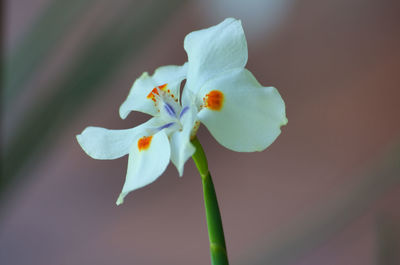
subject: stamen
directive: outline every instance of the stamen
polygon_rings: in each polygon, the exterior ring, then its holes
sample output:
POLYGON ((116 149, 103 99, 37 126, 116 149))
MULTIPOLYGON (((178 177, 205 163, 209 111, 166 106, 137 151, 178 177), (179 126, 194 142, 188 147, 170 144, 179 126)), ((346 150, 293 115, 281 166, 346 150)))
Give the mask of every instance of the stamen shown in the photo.
POLYGON ((165 89, 167 86, 167 84, 163 84, 163 85, 158 86, 158 88, 165 91, 165 89))
POLYGON ((164 125, 159 127, 157 130, 159 131, 163 129, 171 127, 174 123, 175 122, 170 122, 172 123, 168 123, 164 125))
POLYGON ((175 111, 171 105, 165 102, 165 103, 164 107, 168 114, 173 117, 176 117, 176 115, 175 111))
POLYGON ((167 84, 162 84, 164 85, 161 85, 152 89, 152 90, 147 96, 147 98, 153 100, 155 103, 156 101, 155 95, 159 96, 159 90, 164 91, 166 90, 167 84))
POLYGON ((179 117, 180 119, 189 109, 189 107, 187 106, 185 106, 182 110, 179 117))

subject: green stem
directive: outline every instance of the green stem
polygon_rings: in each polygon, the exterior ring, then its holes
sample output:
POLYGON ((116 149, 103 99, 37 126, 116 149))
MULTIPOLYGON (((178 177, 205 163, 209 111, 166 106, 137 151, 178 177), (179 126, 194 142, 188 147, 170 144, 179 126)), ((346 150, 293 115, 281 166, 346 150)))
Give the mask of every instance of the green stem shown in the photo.
POLYGON ((196 137, 191 143, 196 147, 196 152, 192 157, 197 167, 202 179, 204 199, 207 223, 209 236, 210 245, 211 265, 229 265, 227 254, 225 241, 222 223, 216 195, 213 183, 208 168, 207 160, 205 154, 201 145, 196 137))

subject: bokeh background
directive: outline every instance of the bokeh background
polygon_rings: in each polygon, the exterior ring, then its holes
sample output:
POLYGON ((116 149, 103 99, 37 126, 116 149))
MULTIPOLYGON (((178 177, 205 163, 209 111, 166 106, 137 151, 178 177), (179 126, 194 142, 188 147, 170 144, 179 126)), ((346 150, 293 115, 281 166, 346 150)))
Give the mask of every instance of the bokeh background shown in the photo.
POLYGON ((118 111, 134 80, 144 71, 153 72, 158 66, 183 63, 186 59, 182 41, 187 33, 216 24, 230 16, 241 19, 248 39, 249 55, 248 67, 262 84, 277 87, 286 103, 289 122, 273 145, 262 153, 236 153, 225 149, 216 142, 203 126, 197 134, 206 151, 220 204, 231 264, 303 265, 308 264, 400 264, 400 2, 396 0, 259 0, 244 1, 210 0, 205 1, 165 0, 85 0, 7 0, 3 2, 2 66, 2 171, 0 197, 0 265, 40 264, 76 265, 80 264, 115 265, 138 264, 209 264, 208 239, 203 206, 201 180, 191 160, 186 164, 184 177, 180 178, 172 165, 156 182, 129 195, 121 207, 114 205, 125 178, 127 157, 110 161, 91 160, 80 148, 74 137, 89 125, 116 129, 129 128, 147 120, 146 115, 134 114, 124 121, 119 118, 118 111))

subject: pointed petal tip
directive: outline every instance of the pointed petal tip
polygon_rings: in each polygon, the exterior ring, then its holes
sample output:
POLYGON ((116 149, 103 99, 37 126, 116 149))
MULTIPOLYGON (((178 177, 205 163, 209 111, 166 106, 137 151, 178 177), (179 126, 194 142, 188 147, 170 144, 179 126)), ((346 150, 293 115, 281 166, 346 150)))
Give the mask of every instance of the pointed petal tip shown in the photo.
POLYGON ((179 177, 182 178, 183 176, 184 169, 183 166, 182 167, 178 169, 179 177))
POLYGON ((126 111, 123 109, 123 105, 121 105, 119 109, 119 114, 120 118, 124 120, 125 118, 126 120, 127 115, 126 111))
POLYGON ((288 124, 288 120, 287 117, 285 117, 281 125, 282 126, 284 126, 288 124))
POLYGON ((121 205, 124 201, 125 194, 121 193, 118 198, 116 202, 117 207, 118 206, 121 205))
POLYGON ((226 23, 226 27, 231 26, 239 26, 243 31, 242 21, 239 19, 234 18, 232 17, 228 17, 230 18, 226 18, 223 22, 220 23, 226 23))
POLYGON ((236 22, 236 21, 241 23, 241 20, 233 17, 227 17, 229 18, 225 18, 224 21, 221 22, 229 22, 227 21, 232 22, 236 22))
POLYGON ((75 135, 77 141, 80 146, 84 151, 86 154, 87 152, 84 147, 85 147, 83 141, 84 143, 84 140, 82 134, 83 132, 80 134, 75 135))

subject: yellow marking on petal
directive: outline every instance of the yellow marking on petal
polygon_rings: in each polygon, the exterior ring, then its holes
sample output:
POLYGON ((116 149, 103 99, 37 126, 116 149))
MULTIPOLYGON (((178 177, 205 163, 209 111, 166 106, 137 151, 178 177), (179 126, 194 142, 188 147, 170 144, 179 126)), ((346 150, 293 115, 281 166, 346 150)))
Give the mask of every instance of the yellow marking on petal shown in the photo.
POLYGON ((221 91, 217 90, 212 90, 203 98, 204 104, 205 102, 204 106, 209 109, 218 111, 222 109, 224 101, 224 95, 221 91))
POLYGON ((159 90, 165 91, 167 86, 167 84, 162 84, 164 85, 161 85, 152 89, 152 90, 147 96, 147 98, 153 100, 155 103, 156 101, 155 95, 159 95, 158 89, 159 90))
POLYGON ((167 84, 163 84, 163 85, 158 86, 159 89, 165 91, 167 86, 167 84))
POLYGON ((196 121, 191 131, 190 138, 190 140, 193 140, 196 136, 198 130, 200 126, 200 121, 196 121))
POLYGON ((146 150, 149 148, 151 143, 152 139, 153 136, 145 136, 141 138, 138 141, 138 147, 139 151, 146 150))
POLYGON ((147 96, 147 98, 153 100, 154 102, 156 101, 155 96, 156 95, 158 95, 158 91, 157 88, 153 88, 153 89, 147 96))

